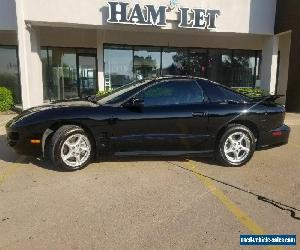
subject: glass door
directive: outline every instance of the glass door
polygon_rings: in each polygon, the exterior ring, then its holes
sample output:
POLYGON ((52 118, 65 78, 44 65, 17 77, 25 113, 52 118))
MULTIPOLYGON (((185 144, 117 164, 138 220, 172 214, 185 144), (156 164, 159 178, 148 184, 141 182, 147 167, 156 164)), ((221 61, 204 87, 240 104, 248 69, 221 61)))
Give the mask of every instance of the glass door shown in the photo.
POLYGON ((95 95, 97 91, 98 87, 97 80, 97 60, 96 55, 88 54, 79 54, 77 55, 78 59, 78 82, 79 96, 83 98, 90 95, 95 95))

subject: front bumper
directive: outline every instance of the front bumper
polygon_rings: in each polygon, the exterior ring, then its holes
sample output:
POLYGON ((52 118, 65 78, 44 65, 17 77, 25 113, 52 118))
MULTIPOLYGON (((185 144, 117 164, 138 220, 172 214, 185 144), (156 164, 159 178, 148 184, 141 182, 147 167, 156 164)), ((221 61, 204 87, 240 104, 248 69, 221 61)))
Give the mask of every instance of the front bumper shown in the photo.
POLYGON ((11 128, 10 126, 6 126, 7 144, 14 149, 14 151, 18 153, 18 154, 27 155, 32 155, 37 156, 42 154, 42 144, 33 144, 31 143, 31 139, 37 139, 42 140, 41 136, 39 134, 35 134, 29 133, 30 132, 26 129, 19 129, 11 128))
POLYGON ((265 133, 261 134, 257 144, 257 148, 273 147, 287 144, 289 140, 290 131, 290 127, 286 126, 288 125, 283 124, 282 126, 276 129, 269 131, 265 133))

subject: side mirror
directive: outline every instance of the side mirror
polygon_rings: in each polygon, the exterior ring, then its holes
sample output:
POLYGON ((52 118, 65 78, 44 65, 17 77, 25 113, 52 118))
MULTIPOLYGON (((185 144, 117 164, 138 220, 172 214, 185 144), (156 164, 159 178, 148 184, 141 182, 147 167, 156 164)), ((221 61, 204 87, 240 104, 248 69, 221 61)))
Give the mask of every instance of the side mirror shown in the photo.
POLYGON ((124 103, 123 107, 127 108, 136 109, 140 109, 144 107, 144 100, 140 99, 136 99, 134 98, 128 101, 129 102, 124 103))

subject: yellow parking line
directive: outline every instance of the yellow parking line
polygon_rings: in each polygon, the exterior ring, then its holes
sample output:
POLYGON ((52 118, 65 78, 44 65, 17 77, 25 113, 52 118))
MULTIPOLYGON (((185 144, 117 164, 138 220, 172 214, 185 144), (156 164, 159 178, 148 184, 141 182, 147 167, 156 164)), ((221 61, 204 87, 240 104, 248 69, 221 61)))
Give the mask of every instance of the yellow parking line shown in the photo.
MULTIPOLYGON (((225 195, 223 191, 215 186, 212 180, 200 173, 199 171, 195 172, 196 167, 195 162, 189 160, 186 164, 189 170, 193 171, 196 176, 201 182, 217 199, 223 203, 223 204, 248 230, 254 234, 258 235, 259 234, 266 234, 265 230, 260 226, 243 211, 231 200, 225 195)), ((269 247, 269 249, 275 250, 283 249, 280 247, 269 247)))

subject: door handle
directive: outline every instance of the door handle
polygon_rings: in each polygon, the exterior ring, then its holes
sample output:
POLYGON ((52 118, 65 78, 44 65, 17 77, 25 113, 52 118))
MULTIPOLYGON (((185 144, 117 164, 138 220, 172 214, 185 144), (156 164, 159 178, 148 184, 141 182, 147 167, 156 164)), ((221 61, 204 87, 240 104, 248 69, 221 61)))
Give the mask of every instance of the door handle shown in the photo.
POLYGON ((193 111, 192 116, 196 118, 197 117, 206 117, 207 115, 207 113, 205 112, 194 112, 193 111))

